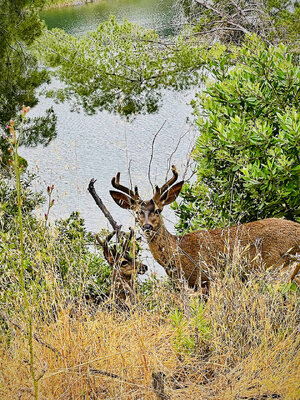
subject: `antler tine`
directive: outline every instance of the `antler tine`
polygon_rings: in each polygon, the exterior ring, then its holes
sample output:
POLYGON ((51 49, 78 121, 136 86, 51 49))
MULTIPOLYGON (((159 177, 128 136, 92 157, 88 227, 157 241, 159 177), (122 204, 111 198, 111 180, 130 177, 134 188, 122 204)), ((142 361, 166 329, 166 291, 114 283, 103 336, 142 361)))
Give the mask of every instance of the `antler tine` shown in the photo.
POLYGON ((111 181, 113 187, 125 193, 135 200, 139 200, 140 199, 137 186, 136 185, 134 191, 120 184, 120 172, 118 172, 115 178, 114 176, 111 181))
POLYGON ((128 233, 124 234, 124 238, 123 247, 124 251, 128 251, 129 246, 129 242, 133 239, 134 233, 134 228, 133 230, 130 226, 128 233))
POLYGON ((115 229, 114 231, 108 234, 106 238, 105 238, 103 242, 98 235, 99 234, 95 234, 95 237, 98 243, 103 247, 105 247, 114 235, 116 233, 115 229))
POLYGON ((155 193, 153 197, 154 201, 156 198, 158 201, 160 197, 178 178, 178 173, 175 166, 173 164, 172 166, 172 171, 173 175, 160 189, 156 184, 155 189, 155 193))
POLYGON ((105 243, 106 241, 108 243, 116 233, 118 231, 115 230, 111 232, 110 232, 105 239, 105 243))

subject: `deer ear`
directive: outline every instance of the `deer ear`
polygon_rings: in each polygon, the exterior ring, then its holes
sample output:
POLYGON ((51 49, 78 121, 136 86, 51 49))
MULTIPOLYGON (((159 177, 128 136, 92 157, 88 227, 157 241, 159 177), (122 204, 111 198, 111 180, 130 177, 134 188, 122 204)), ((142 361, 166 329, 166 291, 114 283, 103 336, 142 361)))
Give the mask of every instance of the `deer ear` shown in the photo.
POLYGON ((110 189, 110 193, 114 201, 122 208, 127 209, 131 209, 133 208, 135 204, 134 200, 129 197, 123 193, 111 190, 110 189))
POLYGON ((167 191, 166 191, 160 199, 163 205, 164 206, 169 204, 175 201, 175 200, 178 196, 181 190, 184 183, 184 181, 181 181, 174 185, 167 191))

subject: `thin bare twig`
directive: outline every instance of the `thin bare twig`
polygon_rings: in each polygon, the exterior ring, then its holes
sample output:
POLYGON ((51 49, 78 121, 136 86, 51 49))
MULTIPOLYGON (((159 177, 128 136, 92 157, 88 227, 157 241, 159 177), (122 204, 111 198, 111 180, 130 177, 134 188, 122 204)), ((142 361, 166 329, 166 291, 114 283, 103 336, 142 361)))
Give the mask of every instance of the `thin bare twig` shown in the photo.
POLYGON ((166 123, 167 120, 165 120, 162 125, 159 129, 154 136, 152 141, 151 152, 149 163, 148 172, 148 178, 151 185, 152 189, 154 189, 154 187, 152 183, 150 175, 151 169, 152 159, 153 161, 154 147, 155 141, 158 135, 163 128, 166 123))
POLYGON ((176 152, 177 151, 182 139, 190 132, 190 127, 185 133, 180 136, 176 145, 173 151, 170 155, 168 159, 167 160, 167 171, 165 180, 167 180, 167 177, 171 169, 171 164, 172 158, 176 152))
MULTIPOLYGON (((49 349, 60 356, 61 358, 61 353, 55 348, 40 338, 40 336, 35 333, 34 333, 33 337, 36 341, 37 342, 43 346, 49 349)), ((0 312, 0 317, 4 319, 3 320, 12 325, 16 328, 20 330, 21 332, 25 333, 25 331, 17 322, 12 319, 5 313, 1 311, 0 312)))

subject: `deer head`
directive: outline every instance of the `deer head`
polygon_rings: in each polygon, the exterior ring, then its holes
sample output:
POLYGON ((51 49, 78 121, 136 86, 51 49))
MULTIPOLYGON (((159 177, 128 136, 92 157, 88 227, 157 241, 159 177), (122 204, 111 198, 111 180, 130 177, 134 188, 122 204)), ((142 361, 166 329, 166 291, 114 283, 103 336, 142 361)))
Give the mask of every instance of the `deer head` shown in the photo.
POLYGON ((113 187, 120 191, 111 190, 110 193, 115 202, 121 207, 126 209, 130 209, 134 211, 141 227, 147 234, 151 234, 151 232, 156 232, 163 223, 161 214, 163 207, 175 201, 180 192, 183 185, 184 181, 174 184, 179 176, 174 165, 172 169, 173 176, 163 185, 161 187, 155 186, 155 191, 152 199, 145 201, 140 198, 137 186, 132 190, 120 184, 120 173, 118 172, 111 182, 113 187))
MULTIPOLYGON (((102 242, 98 235, 95 236, 98 242, 103 249, 103 253, 105 258, 110 266, 118 268, 123 278, 130 279, 135 272, 138 274, 144 274, 148 269, 148 267, 136 259, 132 257, 130 250, 130 243, 134 234, 134 232, 131 228, 129 234, 123 233, 120 243, 121 243, 121 249, 118 249, 116 244, 110 245, 109 244, 110 241, 116 232, 116 231, 111 232, 102 242)), ((136 257, 138 253, 138 249, 136 255, 136 257)))

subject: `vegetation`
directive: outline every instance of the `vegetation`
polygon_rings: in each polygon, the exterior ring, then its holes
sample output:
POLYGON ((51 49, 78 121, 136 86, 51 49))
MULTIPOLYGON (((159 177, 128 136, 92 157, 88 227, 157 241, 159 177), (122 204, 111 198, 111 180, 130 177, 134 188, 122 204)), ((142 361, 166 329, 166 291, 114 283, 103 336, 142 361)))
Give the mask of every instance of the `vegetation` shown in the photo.
POLYGON ((53 8, 57 8, 67 6, 71 6, 75 4, 77 5, 80 4, 90 3, 98 1, 102 1, 100 0, 59 0, 45 0, 45 6, 44 8, 48 9, 53 8))
POLYGON ((300 70, 297 62, 285 46, 268 46, 256 37, 247 39, 243 46, 235 49, 233 53, 224 50, 217 61, 210 62, 209 69, 211 74, 205 90, 197 96, 194 105, 198 128, 201 133, 196 143, 193 155, 196 161, 197 180, 194 185, 187 185, 183 194, 184 202, 176 209, 180 219, 179 231, 198 229, 202 227, 227 226, 238 222, 247 222, 270 217, 284 217, 291 220, 300 221, 300 205, 299 201, 300 179, 300 123, 299 104, 300 70), (234 67, 230 67, 234 58, 234 67))
MULTIPOLYGON (((265 284, 272 275, 250 276, 248 285, 240 281, 237 273, 229 272, 223 279, 218 278, 214 284, 211 294, 205 306, 191 294, 179 295, 158 282, 151 293, 128 312, 109 311, 104 305, 92 313, 85 302, 71 302, 64 307, 56 289, 57 299, 44 296, 40 306, 40 311, 35 318, 35 335, 34 346, 36 357, 35 367, 39 378, 40 398, 53 398, 62 397, 107 399, 112 398, 130 399, 135 398, 153 399, 162 398, 162 393, 172 399, 193 398, 209 399, 276 398, 295 400, 299 398, 298 374, 299 356, 299 336, 296 331, 299 306, 299 295, 290 289, 284 296, 279 287, 265 284)), ((16 398, 21 392, 25 398, 32 392, 27 362, 27 348, 24 344, 25 334, 17 313, 5 319, 10 332, 10 340, 1 342, 2 364, 2 383, 0 393, 2 398, 16 398)))
POLYGON ((300 8, 287 9, 288 2, 254 2, 257 24, 243 15, 245 5, 243 1, 193 2, 198 14, 192 13, 189 0, 184 2, 192 22, 177 38, 163 40, 153 31, 145 30, 125 21, 119 25, 113 17, 93 32, 77 39, 58 29, 43 34, 37 10, 46 3, 42 0, 2 0, 0 35, 0 124, 2 128, 8 123, 5 134, 1 136, 2 162, 0 185, 0 341, 1 361, 0 398, 153 399, 258 399, 277 398, 290 400, 299 399, 299 288, 278 271, 248 272, 241 254, 222 271, 215 271, 208 299, 183 287, 176 288, 168 281, 152 277, 138 284, 137 302, 124 312, 107 296, 112 271, 98 251, 79 214, 74 212, 66 219, 49 224, 55 193, 53 185, 46 189, 45 220, 39 220, 34 213, 36 207, 43 204, 43 195, 31 192, 32 176, 26 173, 26 163, 18 154, 19 145, 47 144, 55 135, 55 117, 50 109, 45 119, 27 120, 28 108, 20 104, 36 105, 36 88, 48 79, 49 72, 38 68, 36 55, 29 49, 38 37, 38 55, 65 84, 64 88, 50 94, 61 100, 69 100, 89 113, 104 109, 129 117, 142 112, 156 112, 163 88, 179 90, 197 84, 206 76, 206 90, 194 100, 194 110, 200 134, 193 153, 197 175, 196 184, 186 186, 181 204, 177 206, 181 231, 247 221, 272 216, 280 216, 299 221, 300 149, 299 98, 299 71, 296 46, 277 44, 277 40, 291 41, 299 28, 295 20, 300 8), (203 43, 204 27, 221 32, 222 43, 203 43), (240 27, 235 31, 229 17, 235 9, 240 27), (257 14, 259 4, 264 14, 257 14))
POLYGON ((80 106, 89 114, 99 110, 106 110, 127 116, 134 116, 140 113, 152 113, 157 111, 163 88, 183 89, 197 83, 201 75, 199 70, 203 63, 202 54, 205 49, 199 50, 197 43, 190 42, 189 48, 183 38, 178 38, 174 43, 162 42, 155 31, 145 29, 126 21, 120 24, 112 16, 108 21, 101 23, 95 31, 79 37, 72 36, 59 29, 54 29, 45 33, 38 43, 39 55, 45 64, 53 69, 53 74, 65 83, 65 87, 54 91, 48 91, 48 96, 52 96, 61 101, 70 100, 75 108, 80 106))
MULTIPOLYGON (((41 35, 44 26, 40 20, 38 11, 44 4, 46 0, 0 0, 1 17, 0 32, 0 133, 8 123, 11 118, 18 119, 18 112, 24 103, 31 107, 37 104, 38 100, 36 94, 36 89, 44 83, 49 81, 49 75, 47 71, 39 67, 37 59, 29 50, 29 46, 33 44, 37 37, 41 35)), ((31 136, 26 138, 26 145, 48 144, 51 139, 56 136, 55 126, 56 124, 56 118, 51 107, 46 112, 44 116, 27 120, 28 127, 23 127, 31 136)), ((0 162, 6 165, 9 155, 7 141, 0 135, 0 162)), ((25 131, 24 138, 26 137, 25 131)))
POLYGON ((183 8, 188 19, 193 25, 195 34, 209 41, 220 40, 224 42, 241 44, 245 38, 245 35, 255 34, 268 44, 278 44, 281 42, 286 42, 292 44, 299 50, 299 46, 300 22, 299 24, 300 11, 299 2, 290 0, 253 0, 250 2, 243 0, 230 1, 226 0, 181 0, 183 8))

